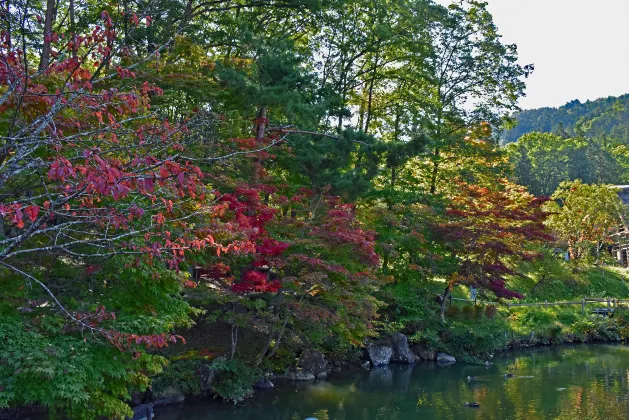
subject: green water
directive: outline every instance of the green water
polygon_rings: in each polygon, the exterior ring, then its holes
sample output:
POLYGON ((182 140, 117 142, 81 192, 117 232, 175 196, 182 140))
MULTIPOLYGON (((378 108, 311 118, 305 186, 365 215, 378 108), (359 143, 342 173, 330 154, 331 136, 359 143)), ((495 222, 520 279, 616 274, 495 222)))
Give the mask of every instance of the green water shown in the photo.
POLYGON ((629 419, 629 345, 601 345, 573 346, 503 354, 490 367, 458 364, 445 366, 424 362, 413 366, 397 365, 365 371, 341 374, 328 380, 300 386, 286 386, 267 392, 258 392, 254 398, 236 406, 209 401, 203 401, 158 409, 154 418, 168 420, 182 419, 197 420, 302 420, 309 417, 325 420, 472 419, 629 419), (466 407, 465 402, 479 403, 479 408, 466 407), (514 378, 504 378, 507 372, 514 374, 514 378), (467 376, 476 376, 472 381, 467 381, 467 376))

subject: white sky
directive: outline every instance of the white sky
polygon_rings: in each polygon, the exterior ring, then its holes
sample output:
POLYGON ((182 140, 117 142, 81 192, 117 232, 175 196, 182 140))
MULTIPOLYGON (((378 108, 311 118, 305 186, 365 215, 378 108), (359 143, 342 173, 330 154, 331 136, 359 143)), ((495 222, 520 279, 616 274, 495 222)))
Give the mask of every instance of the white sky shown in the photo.
MULTIPOLYGON (((517 44, 521 65, 534 63, 535 71, 527 81, 527 96, 520 100, 520 106, 525 109, 547 106, 558 107, 573 99, 584 101, 629 93, 629 0, 486 0, 504 42, 517 44)), ((449 4, 450 0, 435 0, 441 4, 449 4)))

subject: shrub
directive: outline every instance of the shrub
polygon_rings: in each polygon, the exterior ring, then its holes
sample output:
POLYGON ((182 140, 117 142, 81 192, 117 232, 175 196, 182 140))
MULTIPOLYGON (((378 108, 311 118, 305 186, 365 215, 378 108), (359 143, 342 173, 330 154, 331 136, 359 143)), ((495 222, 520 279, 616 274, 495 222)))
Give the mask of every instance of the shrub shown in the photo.
POLYGON ((216 359, 212 365, 217 377, 212 384, 213 391, 219 396, 226 400, 236 403, 241 401, 253 394, 252 386, 256 379, 257 375, 256 370, 246 365, 238 359, 227 361, 223 359, 216 359))

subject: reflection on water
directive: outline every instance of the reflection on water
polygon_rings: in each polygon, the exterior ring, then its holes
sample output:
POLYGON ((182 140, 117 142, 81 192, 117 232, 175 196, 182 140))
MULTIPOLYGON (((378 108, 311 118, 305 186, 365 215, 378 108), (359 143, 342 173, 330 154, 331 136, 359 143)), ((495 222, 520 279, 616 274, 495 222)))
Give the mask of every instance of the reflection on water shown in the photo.
POLYGON ((205 401, 160 409, 156 412, 156 419, 173 420, 185 419, 194 420, 301 420, 312 416, 320 420, 391 420, 414 419, 601 419, 629 419, 629 345, 584 345, 550 349, 540 349, 502 355, 489 367, 458 364, 443 367, 432 363, 421 363, 414 366, 396 365, 334 377, 327 381, 294 387, 285 387, 257 395, 245 403, 235 406, 209 401, 205 401), (476 402, 481 405, 477 408, 466 407, 465 402, 476 402), (514 377, 504 377, 507 372, 514 377))

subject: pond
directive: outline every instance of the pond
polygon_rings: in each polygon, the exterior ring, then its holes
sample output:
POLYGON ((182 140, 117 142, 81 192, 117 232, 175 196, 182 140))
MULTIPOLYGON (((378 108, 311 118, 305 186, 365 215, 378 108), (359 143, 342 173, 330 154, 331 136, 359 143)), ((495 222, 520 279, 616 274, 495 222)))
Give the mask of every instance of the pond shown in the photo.
POLYGON ((155 418, 162 420, 301 420, 312 417, 322 420, 478 419, 629 419, 629 346, 597 344, 533 349, 528 351, 506 353, 498 357, 490 367, 456 363, 445 367, 424 361, 413 366, 399 365, 336 375, 328 380, 300 386, 283 386, 267 392, 260 392, 244 403, 234 406, 208 400, 157 409, 155 418), (466 401, 479 403, 477 408, 466 406, 466 401), (504 377, 508 373, 514 377, 504 377))

